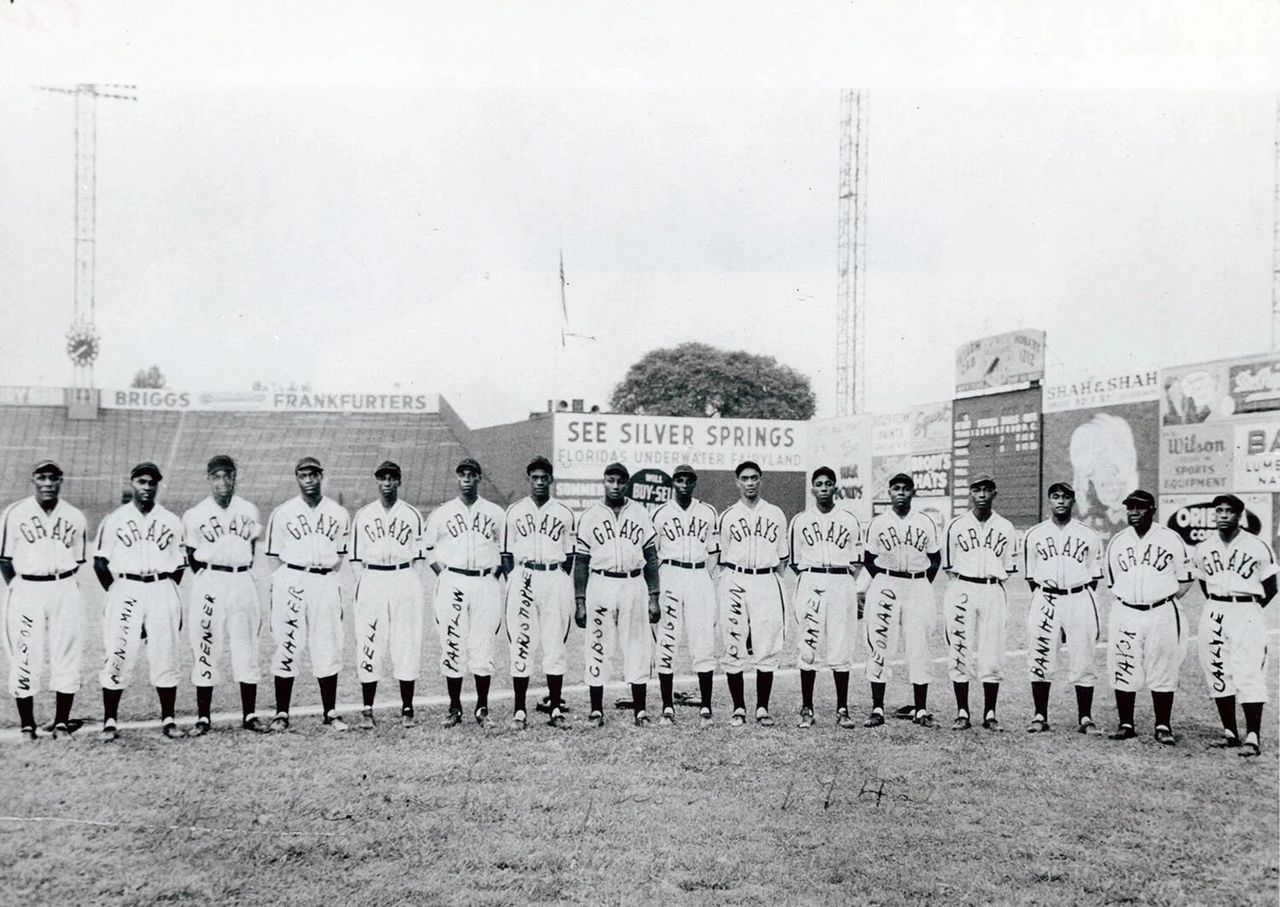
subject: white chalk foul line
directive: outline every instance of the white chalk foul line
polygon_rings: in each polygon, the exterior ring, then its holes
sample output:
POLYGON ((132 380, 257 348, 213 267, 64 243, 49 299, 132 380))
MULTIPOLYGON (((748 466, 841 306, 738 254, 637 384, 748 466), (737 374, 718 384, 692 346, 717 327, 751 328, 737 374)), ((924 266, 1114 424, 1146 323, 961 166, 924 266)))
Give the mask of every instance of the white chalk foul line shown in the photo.
POLYGON ((150 825, 126 822, 112 822, 64 817, 38 816, 0 816, 0 822, 27 823, 55 823, 72 824, 116 829, 125 828, 143 831, 178 831, 242 835, 246 834, 278 837, 293 836, 322 836, 327 837, 342 836, 344 832, 298 831, 281 830, 277 831, 239 828, 215 828, 200 826, 162 825, 150 825))

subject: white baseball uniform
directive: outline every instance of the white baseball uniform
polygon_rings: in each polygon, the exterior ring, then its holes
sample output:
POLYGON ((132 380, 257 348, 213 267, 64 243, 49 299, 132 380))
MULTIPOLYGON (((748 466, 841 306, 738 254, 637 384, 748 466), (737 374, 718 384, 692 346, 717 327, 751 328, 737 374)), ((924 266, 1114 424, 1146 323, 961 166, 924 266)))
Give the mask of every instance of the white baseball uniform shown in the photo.
POLYGON ((740 673, 749 658, 756 671, 777 671, 785 633, 785 602, 780 579, 776 571, 789 555, 786 518, 776 505, 759 498, 753 507, 740 500, 728 507, 720 518, 718 529, 722 568, 718 576, 719 625, 724 647, 723 666, 726 673, 740 673))
POLYGON ((348 550, 350 520, 348 512, 333 499, 323 496, 314 507, 299 495, 275 508, 269 519, 266 536, 267 554, 284 562, 273 574, 270 593, 270 622, 276 646, 272 660, 272 674, 279 677, 296 677, 301 650, 306 646, 314 674, 318 678, 336 675, 342 668, 343 618, 342 593, 336 572, 348 550))
POLYGON ((897 655, 899 637, 903 636, 908 675, 911 684, 928 684, 931 676, 929 633, 936 617, 934 593, 926 575, 930 564, 929 555, 940 551, 936 530, 931 518, 912 509, 902 518, 891 508, 873 518, 868 528, 866 549, 872 554, 880 571, 872 578, 866 594, 864 630, 869 652, 866 675, 871 683, 886 683, 893 677, 888 662, 897 655))
POLYGON ((575 554, 590 557, 590 574, 586 589, 587 627, 584 635, 585 681, 588 686, 601 686, 610 679, 614 649, 622 649, 624 681, 634 684, 647 683, 650 673, 653 643, 648 614, 648 588, 642 572, 645 564, 644 549, 655 545, 655 530, 645 506, 627 499, 617 513, 598 500, 579 519, 575 554))
POLYGON ((683 634, 687 636, 693 671, 700 673, 715 669, 716 602, 714 585, 708 570, 708 560, 720 552, 716 530, 717 515, 713 506, 694 498, 685 509, 673 497, 658 508, 653 515, 659 568, 661 616, 656 628, 655 665, 657 673, 674 674, 679 637, 683 634))
POLYGON ((55 692, 74 693, 79 690, 83 647, 83 606, 75 574, 86 559, 86 521, 81 511, 60 499, 50 513, 45 511, 33 496, 10 505, 0 517, 0 558, 11 560, 16 575, 8 589, 4 622, 9 662, 9 690, 14 697, 26 698, 40 692, 46 649, 49 657, 49 685, 55 692))
POLYGON ((1193 556, 1197 577, 1204 582, 1208 593, 1201 615, 1199 631, 1200 657, 1210 695, 1215 698, 1235 696, 1243 703, 1265 703, 1267 699, 1267 668, 1268 658, 1267 631, 1261 604, 1264 594, 1263 581, 1278 574, 1275 557, 1269 545, 1259 537, 1242 530, 1229 542, 1224 542, 1219 533, 1214 532, 1196 547, 1193 556))
POLYGON ((468 670, 475 676, 491 676, 494 670, 495 642, 501 627, 502 605, 497 572, 501 564, 501 550, 505 525, 505 513, 498 505, 479 497, 469 506, 459 497, 444 503, 430 514, 427 520, 423 543, 429 558, 444 568, 438 576, 434 600, 434 612, 442 649, 441 672, 444 677, 463 677, 468 670))
POLYGON ((1182 539, 1172 530, 1154 523, 1141 538, 1133 527, 1127 527, 1112 537, 1107 550, 1107 574, 1114 598, 1109 621, 1108 668, 1113 688, 1122 691, 1136 691, 1145 687, 1154 692, 1174 692, 1189 637, 1176 599, 1180 582, 1191 581, 1190 562, 1182 539))
POLYGON ((125 690, 145 631, 151 684, 157 687, 176 687, 178 680, 177 650, 181 626, 181 603, 176 583, 165 576, 186 565, 182 520, 158 503, 144 515, 133 501, 117 508, 105 518, 98 528, 95 558, 105 558, 115 578, 107 594, 102 627, 105 658, 99 681, 104 689, 125 690))
POLYGON ((1025 577, 1039 585, 1033 595, 1026 622, 1027 667, 1032 682, 1051 682, 1056 668, 1060 641, 1065 640, 1068 657, 1068 678, 1074 686, 1092 687, 1095 683, 1095 647, 1100 638, 1100 620, 1095 592, 1088 586, 1102 577, 1103 547, 1098 533, 1074 518, 1061 527, 1049 518, 1029 530, 1023 543, 1025 577))
POLYGON ((258 647, 262 615, 257 588, 250 572, 254 558, 254 544, 262 530, 258 507, 234 494, 224 509, 210 496, 183 513, 183 525, 186 547, 193 549, 193 558, 208 565, 192 578, 186 621, 189 642, 193 651, 192 683, 196 686, 212 686, 222 679, 218 664, 224 641, 228 643, 233 678, 237 683, 256 684, 259 679, 258 647))
POLYGON ((985 522, 978 520, 971 510, 952 519, 947 525, 942 565, 952 577, 944 595, 944 634, 949 650, 949 677, 954 682, 999 682, 1002 678, 1002 665, 1007 635, 1008 600, 1004 582, 1016 569, 1014 528, 1008 520, 993 511, 985 522))
POLYGON ((544 674, 563 676, 566 670, 565 650, 574 612, 573 579, 563 566, 571 561, 576 539, 575 516, 569 508, 555 499, 549 499, 540 507, 528 496, 510 506, 506 512, 503 552, 514 560, 513 571, 509 578, 506 600, 506 622, 510 648, 511 676, 528 678, 531 673, 534 641, 541 646, 544 674))
POLYGON ((354 595, 357 678, 361 683, 376 682, 383 677, 383 663, 389 661, 393 677, 400 681, 417 681, 420 672, 423 631, 424 592, 420 580, 413 568, 414 561, 423 559, 422 539, 425 524, 421 512, 399 498, 389 510, 378 498, 363 507, 355 514, 351 536, 351 562, 363 564, 354 595))
POLYGON ((794 517, 788 527, 789 553, 792 565, 799 573, 796 595, 796 618, 799 626, 798 663, 801 670, 816 670, 819 666, 819 653, 825 651, 827 667, 834 671, 849 672, 854 658, 858 625, 856 576, 862 559, 863 547, 860 523, 853 513, 836 505, 825 514, 815 505, 794 517))

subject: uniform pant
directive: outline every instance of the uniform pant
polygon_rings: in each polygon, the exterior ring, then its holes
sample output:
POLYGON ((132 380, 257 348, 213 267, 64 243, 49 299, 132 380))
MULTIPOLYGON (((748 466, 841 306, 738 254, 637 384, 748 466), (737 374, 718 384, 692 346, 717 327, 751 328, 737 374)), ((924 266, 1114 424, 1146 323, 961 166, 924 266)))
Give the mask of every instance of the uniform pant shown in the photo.
POLYGON ((543 673, 563 676, 567 668, 565 650, 574 611, 573 580, 561 568, 540 571, 518 566, 510 576, 506 600, 506 624, 510 647, 511 677, 529 678, 533 667, 533 649, 536 642, 541 647, 543 673))
POLYGON ((943 629, 948 648, 948 675, 952 682, 969 682, 998 683, 1003 679, 1002 666, 1007 636, 1007 595, 1003 583, 977 584, 954 578, 944 594, 943 611, 943 629))
POLYGON ((1041 585, 1033 595, 1026 622, 1027 667, 1032 682, 1052 682, 1056 668, 1060 641, 1065 640, 1068 664, 1068 679, 1074 686, 1091 687, 1096 684, 1095 647, 1100 638, 1100 621, 1095 593, 1090 588, 1071 594, 1048 592, 1041 585))
POLYGON ((1266 686, 1268 651, 1265 620, 1261 606, 1254 602, 1218 602, 1210 599, 1206 601, 1201 616, 1199 631, 1199 655, 1210 695, 1215 698, 1234 696, 1245 703, 1265 703, 1268 699, 1266 686))
POLYGON ((180 597, 175 583, 167 579, 146 583, 118 577, 112 584, 106 598, 102 627, 105 658, 99 681, 103 689, 122 690, 126 688, 143 641, 142 632, 145 627, 147 654, 152 685, 158 687, 176 687, 179 679, 177 657, 182 617, 180 597))
POLYGON ((342 668, 341 651, 343 640, 343 611, 340 586, 336 574, 313 574, 282 566, 276 570, 272 578, 270 597, 270 621, 275 644, 272 666, 272 675, 280 677, 296 677, 302 648, 307 648, 314 675, 318 678, 336 675, 342 668))
POLYGON ((378 682, 383 676, 385 663, 389 661, 393 678, 400 681, 416 681, 420 675, 423 631, 424 592, 419 578, 412 568, 390 571, 374 570, 366 567, 359 578, 354 596, 357 677, 361 683, 378 682))
POLYGON ((40 682, 47 650, 49 663, 49 687, 57 692, 74 693, 79 690, 83 647, 82 637, 83 609, 79 588, 74 577, 46 582, 31 582, 15 577, 8 590, 4 619, 9 667, 8 681, 10 693, 16 697, 27 698, 43 690, 40 682))
POLYGON ((489 676, 493 675, 496 638, 501 628, 502 604, 498 580, 495 576, 472 577, 444 569, 438 576, 434 602, 434 612, 441 645, 441 674, 446 677, 463 677, 468 670, 475 676, 489 676))
POLYGON ((849 672, 853 662, 857 633, 856 579, 849 574, 819 574, 805 572, 800 574, 795 598, 799 633, 798 642, 798 665, 801 670, 813 671, 823 666, 818 653, 825 652, 825 666, 834 671, 849 672))
POLYGON ((769 672, 778 670, 783 642, 785 607, 780 579, 774 571, 763 574, 745 574, 726 567, 719 576, 717 594, 719 609, 719 625, 724 647, 723 666, 727 673, 740 673, 748 659, 755 670, 769 672), (748 652, 748 637, 751 644, 748 652))
POLYGON ((716 599, 714 585, 706 568, 694 569, 665 564, 659 569, 661 617, 656 629, 655 650, 655 668, 658 673, 674 674, 678 644, 682 631, 687 637, 693 671, 698 673, 713 671, 715 666, 716 599))
POLYGON ((1140 610, 1129 607, 1117 600, 1113 604, 1110 614, 1107 666, 1114 690, 1135 692, 1145 687, 1153 692, 1176 692, 1180 668, 1188 643, 1188 634, 1177 602, 1169 602, 1153 609, 1140 610))
POLYGON ((893 677, 888 662, 897 656, 899 638, 903 637, 909 682, 913 684, 928 684, 931 678, 931 656, 929 646, 929 634, 936 618, 936 607, 932 585, 925 578, 913 579, 893 577, 881 572, 872 579, 868 588, 864 613, 864 632, 869 651, 866 672, 867 680, 873 683, 886 683, 893 677))
POLYGON ((622 651, 624 681, 633 684, 648 683, 654 639, 649 622, 647 584, 642 577, 613 578, 592 572, 587 585, 586 594, 587 625, 584 637, 585 683, 589 686, 602 686, 611 679, 611 666, 616 648, 622 651))
POLYGON ((223 679, 218 664, 225 643, 229 647, 232 675, 237 683, 256 684, 259 679, 258 649, 262 614, 256 587, 250 572, 232 573, 205 568, 192 579, 186 622, 187 633, 194 659, 191 677, 194 686, 213 686, 223 679))

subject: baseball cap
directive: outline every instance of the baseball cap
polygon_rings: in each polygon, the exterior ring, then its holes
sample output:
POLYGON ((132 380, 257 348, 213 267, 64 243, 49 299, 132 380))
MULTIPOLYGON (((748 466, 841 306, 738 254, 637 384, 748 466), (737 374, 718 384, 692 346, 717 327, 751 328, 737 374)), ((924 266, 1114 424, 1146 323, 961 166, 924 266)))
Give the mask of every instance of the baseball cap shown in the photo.
POLYGON ((543 456, 535 456, 528 464, 526 470, 526 475, 538 469, 545 471, 549 474, 554 474, 553 466, 549 460, 543 456))
POLYGON ((1056 491, 1062 491, 1074 497, 1075 493, 1073 486, 1069 482, 1059 481, 1051 484, 1048 488, 1046 494, 1051 495, 1056 491))
POLYGON ((837 481, 836 475, 833 469, 827 466, 820 466, 814 470, 811 476, 811 481, 815 481, 821 476, 827 476, 833 482, 837 481))
POLYGON ((1150 493, 1144 490, 1139 489, 1130 493, 1123 501, 1124 505, 1134 504, 1149 508, 1155 508, 1155 499, 1150 493))
POLYGON ((1234 513, 1240 514, 1244 512, 1245 506, 1242 500, 1234 494, 1223 494, 1213 497, 1212 506, 1216 508, 1218 506, 1224 504, 1230 507, 1234 513))
POLYGON ((681 464, 673 471, 672 476, 673 479, 682 475, 688 476, 695 480, 698 478, 696 472, 692 466, 688 464, 681 464))
POLYGON ((299 460, 295 467, 295 472, 306 470, 314 470, 318 472, 324 472, 320 462, 317 458, 310 456, 305 456, 299 460))
POLYGON ((59 476, 63 475, 62 469, 54 460, 46 458, 38 461, 33 467, 32 476, 45 472, 52 472, 59 476))
POLYGON ((237 467, 235 461, 228 455, 221 454, 213 456, 208 462, 207 467, 207 474, 211 475, 218 470, 235 471, 237 467))
POLYGON ((398 479, 402 477, 401 469, 395 462, 387 460, 382 462, 375 470, 373 474, 375 478, 379 478, 385 473, 391 474, 398 479))
POLYGON ((131 480, 144 475, 151 475, 157 482, 161 481, 163 477, 157 465, 148 461, 143 461, 132 468, 130 475, 131 480))
POLYGON ((762 470, 756 462, 750 460, 746 460, 737 465, 735 469, 735 476, 740 476, 743 471, 750 469, 762 474, 762 470))
POLYGON ((460 473, 465 470, 469 469, 478 475, 482 475, 482 470, 480 464, 474 459, 469 457, 461 460, 456 466, 455 473, 460 473))
POLYGON ((974 488, 986 484, 990 484, 994 490, 996 484, 994 479, 989 473, 977 473, 969 480, 969 487, 974 488))
POLYGON ((891 486, 898 483, 906 484, 909 488, 914 489, 914 481, 911 475, 903 472, 899 472, 894 475, 888 480, 887 485, 891 486))
POLYGON ((630 479, 630 474, 626 466, 618 462, 612 462, 604 470, 603 475, 606 477, 613 475, 620 476, 624 482, 630 479))

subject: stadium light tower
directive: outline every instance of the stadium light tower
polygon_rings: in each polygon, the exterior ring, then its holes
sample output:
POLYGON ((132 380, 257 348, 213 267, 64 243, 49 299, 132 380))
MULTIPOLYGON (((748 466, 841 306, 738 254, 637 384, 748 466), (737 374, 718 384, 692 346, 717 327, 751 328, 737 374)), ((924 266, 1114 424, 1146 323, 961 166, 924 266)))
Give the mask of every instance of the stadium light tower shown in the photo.
POLYGON ((868 141, 868 92, 847 89, 841 92, 841 122, 838 233, 837 352, 837 411, 840 416, 863 412, 865 393, 865 273, 868 141))
POLYGON ((1280 94, 1276 98, 1274 147, 1273 206, 1273 263, 1272 286, 1272 329, 1271 346, 1272 350, 1280 349, 1280 94))
POLYGON ((73 364, 74 388, 77 400, 94 386, 93 366, 100 350, 100 340, 95 327, 96 215, 96 107, 99 97, 136 102, 136 85, 79 83, 73 87, 53 86, 34 86, 39 90, 73 95, 75 100, 75 188, 74 293, 72 325, 67 334, 67 352, 73 364))

